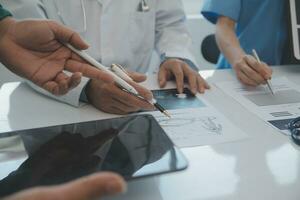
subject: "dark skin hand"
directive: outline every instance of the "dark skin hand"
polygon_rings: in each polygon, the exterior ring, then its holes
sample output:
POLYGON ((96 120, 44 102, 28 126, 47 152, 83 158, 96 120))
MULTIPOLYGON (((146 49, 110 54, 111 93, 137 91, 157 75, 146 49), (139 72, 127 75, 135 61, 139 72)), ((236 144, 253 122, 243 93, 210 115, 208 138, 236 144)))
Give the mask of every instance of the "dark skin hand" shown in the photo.
MULTIPOLYGON (((126 114, 143 110, 154 110, 154 107, 146 101, 140 99, 128 93, 123 91, 113 83, 107 83, 100 81, 92 80, 87 86, 86 92, 89 102, 93 105, 98 109, 108 113, 117 114, 126 114)), ((133 80, 128 82, 138 91, 140 95, 144 97, 145 99, 150 100, 153 98, 152 92, 143 87, 135 82, 141 82, 146 80, 146 76, 139 73, 133 72, 127 72, 133 80)))

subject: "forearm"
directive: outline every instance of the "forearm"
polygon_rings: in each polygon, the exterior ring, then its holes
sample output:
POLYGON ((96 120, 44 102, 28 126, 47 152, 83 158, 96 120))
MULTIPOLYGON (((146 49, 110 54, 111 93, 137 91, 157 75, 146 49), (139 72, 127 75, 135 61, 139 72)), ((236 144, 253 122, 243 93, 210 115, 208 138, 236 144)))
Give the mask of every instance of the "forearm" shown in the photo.
POLYGON ((244 51, 241 47, 238 39, 235 32, 235 22, 232 20, 226 17, 220 17, 218 20, 216 27, 216 40, 220 50, 226 58, 231 65, 233 66, 235 62, 241 59, 241 58, 245 56, 245 52, 244 51))

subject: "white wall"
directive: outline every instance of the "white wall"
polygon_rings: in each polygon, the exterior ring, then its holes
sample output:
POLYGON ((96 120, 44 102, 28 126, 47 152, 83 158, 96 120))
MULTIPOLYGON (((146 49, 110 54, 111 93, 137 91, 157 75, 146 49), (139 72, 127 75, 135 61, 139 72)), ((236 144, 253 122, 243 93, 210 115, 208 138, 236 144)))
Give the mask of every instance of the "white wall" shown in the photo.
POLYGON ((203 0, 182 0, 183 4, 184 4, 185 10, 188 15, 191 15, 200 14, 200 11, 202 7, 203 0))

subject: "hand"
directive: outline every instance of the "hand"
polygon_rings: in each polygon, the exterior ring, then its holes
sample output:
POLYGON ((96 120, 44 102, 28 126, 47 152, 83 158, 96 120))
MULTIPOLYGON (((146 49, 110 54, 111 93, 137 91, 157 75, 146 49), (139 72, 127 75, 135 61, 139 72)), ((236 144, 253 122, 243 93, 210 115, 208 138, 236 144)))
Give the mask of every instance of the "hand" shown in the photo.
POLYGON ((113 195, 118 193, 125 192, 126 188, 126 185, 123 179, 118 175, 111 173, 99 173, 85 177, 79 179, 66 184, 54 186, 44 187, 38 187, 30 189, 25 190, 8 197, 4 200, 41 200, 39 199, 47 200, 53 199, 76 200, 86 200, 99 198, 108 195, 113 195))
POLYGON ((233 64, 233 68, 236 72, 238 79, 244 84, 250 86, 257 86, 261 84, 266 84, 266 80, 270 79, 272 75, 272 70, 267 64, 262 62, 260 64, 253 56, 249 55, 245 55, 245 56, 238 60, 233 64))
POLYGON ((165 87, 167 81, 173 79, 171 78, 175 78, 178 92, 182 94, 184 87, 184 79, 186 78, 188 82, 190 89, 193 94, 196 94, 197 92, 204 93, 205 89, 209 89, 210 88, 206 81, 201 77, 199 73, 193 70, 188 64, 183 61, 179 59, 169 59, 164 62, 163 62, 161 66, 158 74, 158 78, 159 84, 161 88, 165 87))
POLYGON ((13 72, 25 78, 30 80, 39 86, 56 95, 61 95, 66 93, 71 89, 75 87, 80 83, 82 74, 90 78, 109 82, 113 81, 111 76, 85 63, 75 54, 61 43, 69 43, 79 49, 87 49, 88 45, 83 41, 77 33, 53 21, 41 20, 26 20, 18 22, 9 17, 0 22, 0 61, 13 72), (63 70, 74 72, 70 77, 65 74, 63 70))
MULTIPOLYGON (((92 80, 88 85, 86 91, 89 102, 97 108, 105 112, 116 114, 127 114, 132 112, 136 112, 140 110, 152 110, 155 108, 151 104, 132 95, 128 93, 123 91, 113 83, 107 83, 100 81, 92 80)), ((153 98, 151 91, 150 91, 139 85, 135 83, 136 82, 141 82, 145 80, 147 76, 134 72, 129 72, 130 76, 135 82, 130 81, 129 83, 138 91, 140 95, 144 97, 145 99, 150 100, 153 98)))

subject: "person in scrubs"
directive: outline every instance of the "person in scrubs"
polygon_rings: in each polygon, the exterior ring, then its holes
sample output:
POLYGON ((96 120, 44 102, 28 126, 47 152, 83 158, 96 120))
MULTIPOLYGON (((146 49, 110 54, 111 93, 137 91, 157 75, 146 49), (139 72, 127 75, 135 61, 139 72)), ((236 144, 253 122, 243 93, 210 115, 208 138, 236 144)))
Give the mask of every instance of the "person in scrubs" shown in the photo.
POLYGON ((280 65, 283 59, 285 44, 287 37, 287 24, 285 18, 287 14, 285 7, 285 1, 281 0, 228 0, 224 1, 216 0, 205 0, 202 10, 204 17, 216 25, 216 37, 217 43, 222 53, 217 64, 218 68, 223 69, 230 68, 234 69, 239 80, 243 83, 250 86, 257 86, 261 84, 266 84, 266 80, 271 78, 272 74, 272 70, 268 65, 280 65), (253 57, 252 52, 255 49, 260 58, 264 62, 260 63, 253 57))
MULTIPOLYGON (((129 0, 125 1, 113 0, 74 0, 70 1, 50 0, 11 0, 9 1, 1 1, 19 18, 25 18, 29 17, 53 19, 66 25, 77 31, 92 46, 88 50, 89 54, 104 65, 109 67, 113 63, 119 64, 127 69, 132 79, 136 82, 141 82, 145 80, 146 76, 139 73, 145 73, 149 71, 151 66, 157 66, 158 72, 158 82, 160 87, 164 87, 169 80, 175 80, 179 94, 183 92, 184 82, 186 80, 193 94, 199 92, 203 93, 209 86, 199 74, 197 65, 194 57, 191 52, 192 42, 185 23, 186 19, 181 0, 176 0, 172 1, 166 0, 153 1, 147 0, 129 0), (149 63, 155 50, 159 57, 159 62, 154 64, 149 63)), ((121 90, 113 84, 108 84, 101 81, 87 80, 83 81, 79 86, 66 95, 59 97, 52 97, 75 106, 79 106, 81 102, 89 102, 99 109, 106 112, 118 114, 124 114, 134 112, 140 110, 153 110, 151 105, 121 90)), ((144 90, 136 84, 132 83, 133 86, 146 97, 150 98, 150 91, 144 90)))

